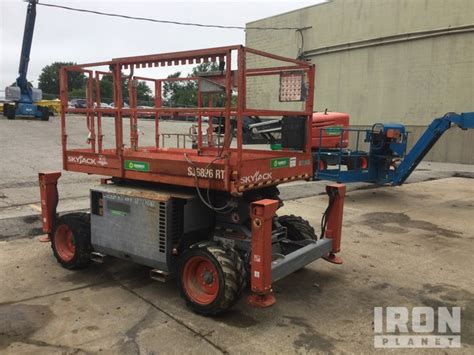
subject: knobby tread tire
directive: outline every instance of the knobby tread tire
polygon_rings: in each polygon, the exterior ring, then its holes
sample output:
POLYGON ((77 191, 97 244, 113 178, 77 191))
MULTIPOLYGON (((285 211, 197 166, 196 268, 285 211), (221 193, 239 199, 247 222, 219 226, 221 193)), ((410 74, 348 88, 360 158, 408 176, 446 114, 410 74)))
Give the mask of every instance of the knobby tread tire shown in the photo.
POLYGON ((363 170, 361 169, 362 165, 362 160, 365 160, 367 164, 368 155, 364 152, 361 152, 357 151, 353 153, 358 155, 358 157, 357 158, 351 157, 353 158, 348 158, 346 165, 348 170, 355 170, 357 164, 357 170, 363 170))
POLYGON ((7 119, 12 120, 16 119, 15 118, 16 105, 9 105, 6 110, 6 113, 7 119))
POLYGON ((216 315, 225 311, 237 302, 240 297, 245 286, 245 271, 244 264, 236 251, 230 248, 224 248, 213 242, 201 242, 193 245, 183 254, 180 264, 179 281, 179 285, 182 296, 185 300, 187 305, 195 312, 202 315, 216 315), (205 256, 214 263, 217 268, 219 276, 219 285, 223 285, 216 299, 211 304, 204 306, 193 302, 187 295, 183 286, 182 275, 182 271, 186 262, 190 257, 196 255, 205 256))
POLYGON ((74 269, 80 269, 87 266, 92 262, 90 257, 92 251, 90 225, 90 214, 81 212, 75 212, 63 215, 59 217, 55 224, 55 229, 61 225, 66 224, 71 230, 74 236, 75 250, 75 254, 72 260, 68 261, 65 261, 61 258, 56 249, 55 238, 55 233, 52 234, 51 245, 55 258, 64 268, 73 270, 74 269))
POLYGON ((50 116, 48 107, 43 106, 39 106, 40 112, 41 110, 42 115, 40 119, 42 121, 49 121, 50 116))
POLYGON ((318 238, 317 237, 314 229, 309 222, 301 217, 293 215, 278 216, 278 222, 282 225, 287 228, 288 238, 289 239, 294 241, 298 241, 310 239, 314 240, 318 238))

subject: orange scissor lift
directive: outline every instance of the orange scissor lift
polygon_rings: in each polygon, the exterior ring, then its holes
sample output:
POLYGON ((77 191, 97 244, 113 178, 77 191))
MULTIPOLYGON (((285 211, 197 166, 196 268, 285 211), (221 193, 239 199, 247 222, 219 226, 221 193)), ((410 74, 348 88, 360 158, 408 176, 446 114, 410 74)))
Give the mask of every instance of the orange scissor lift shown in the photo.
POLYGON ((64 170, 104 176, 100 184, 90 190, 90 213, 72 213, 58 216, 56 212, 58 201, 57 183, 60 172, 39 173, 42 205, 43 229, 49 235, 55 257, 62 266, 71 269, 85 267, 91 260, 102 261, 106 255, 133 261, 150 267, 152 278, 163 280, 177 276, 183 297, 193 310, 202 314, 216 314, 229 308, 239 297, 248 283, 251 289, 250 303, 259 306, 271 305, 275 301, 271 291, 271 284, 321 257, 336 263, 342 262, 335 254, 340 250, 342 215, 345 186, 336 184, 328 186, 329 204, 323 216, 321 234, 318 238, 309 222, 297 216, 276 216, 276 211, 282 205, 276 185, 295 180, 310 180, 313 174, 311 140, 315 67, 308 63, 237 45, 216 48, 114 59, 110 61, 63 67, 60 72, 62 153, 64 170), (251 116, 284 118, 287 128, 282 133, 283 149, 278 151, 250 148, 243 143, 243 119, 251 116), (190 116, 197 118, 197 131, 192 148, 165 147, 160 140, 160 124, 165 117, 190 116), (168 107, 164 105, 163 88, 164 83, 181 80, 194 82, 196 90, 197 107, 168 107), (205 62, 218 62, 218 70, 187 78, 154 78, 149 73, 171 66, 188 66, 205 62), (87 77, 86 108, 68 108, 68 76, 72 72, 81 72, 87 77), (275 83, 273 93, 279 99, 278 109, 249 108, 246 97, 272 93, 246 89, 265 83, 275 83), (70 114, 84 115, 88 132, 87 147, 70 147, 68 139, 68 121, 78 117, 70 114), (155 106, 143 108, 137 105, 137 81, 147 81, 155 89, 155 106), (142 115, 154 119, 154 146, 141 146, 138 125, 142 115), (107 75, 113 83, 114 107, 103 107, 101 100, 101 80, 107 75), (114 131, 113 145, 105 148, 103 120, 113 121, 114 131), (215 116, 220 119, 219 133, 223 139, 211 139, 216 129, 215 116), (128 90, 129 106, 124 103, 124 90, 128 90), (223 104, 216 108, 217 96, 223 104), (128 126, 128 140, 123 126, 128 126))

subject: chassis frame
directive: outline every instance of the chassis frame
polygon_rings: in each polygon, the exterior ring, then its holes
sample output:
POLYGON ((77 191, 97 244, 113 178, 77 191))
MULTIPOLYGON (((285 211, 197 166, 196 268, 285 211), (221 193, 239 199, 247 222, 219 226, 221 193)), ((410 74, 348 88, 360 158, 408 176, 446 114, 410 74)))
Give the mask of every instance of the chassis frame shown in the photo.
MULTIPOLYGON (((114 59, 110 61, 62 67, 60 74, 62 158, 64 170, 107 176, 100 183, 124 185, 131 189, 148 186, 153 194, 159 193, 165 199, 179 197, 164 191, 168 187, 191 190, 195 187, 195 193, 206 206, 199 189, 205 189, 227 208, 225 212, 207 204, 212 214, 212 231, 205 239, 219 244, 224 248, 227 242, 243 243, 245 252, 250 258, 246 260, 252 293, 248 303, 258 306, 268 306, 276 302, 272 293, 272 282, 280 279, 321 257, 338 265, 342 260, 334 254, 340 252, 341 232, 345 186, 337 184, 327 186, 329 205, 323 216, 322 232, 319 239, 313 234, 304 240, 292 240, 287 227, 281 227, 275 214, 281 203, 272 186, 293 180, 309 180, 312 176, 311 134, 315 67, 305 62, 279 56, 240 46, 229 46, 201 50, 114 59), (275 151, 249 149, 243 146, 243 118, 247 116, 297 116, 306 118, 303 149, 275 151), (276 110, 248 108, 246 103, 247 77, 281 75, 295 73, 301 76, 302 110, 276 110), (195 148, 164 148, 160 141, 160 117, 177 114, 198 116, 198 133, 195 148), (211 79, 198 76, 185 78, 146 78, 133 75, 135 69, 209 62, 219 62, 220 73, 212 73, 211 79), (197 84, 197 107, 188 108, 164 107, 162 100, 162 83, 174 80, 195 80, 197 84), (88 132, 88 148, 72 148, 68 146, 67 113, 85 114, 88 132), (87 108, 68 108, 68 72, 81 72, 87 76, 87 108), (225 129, 222 146, 205 145, 201 128, 205 115, 209 116, 207 132, 213 132, 213 115, 224 117, 225 129), (142 115, 152 115, 155 123, 155 145, 144 147, 139 145, 138 118, 142 115), (155 108, 138 108, 136 80, 147 80, 155 83, 155 108), (100 80, 105 75, 112 76, 115 108, 101 107, 100 80), (105 149, 103 145, 102 115, 113 114, 115 133, 114 148, 105 149), (202 90, 205 79, 222 88, 225 95, 225 107, 213 107, 212 98, 215 92, 202 90), (248 54, 272 61, 282 62, 286 65, 246 68, 248 54), (131 106, 125 107, 122 92, 123 70, 128 70, 127 82, 131 106), (130 122, 130 140, 125 143, 123 123, 128 118, 130 122), (236 145, 231 147, 233 138, 231 120, 236 119, 236 145), (279 243, 287 243, 293 250, 284 252, 279 243), (237 69, 232 70, 233 58, 236 54, 237 69), (233 91, 237 96, 236 105, 231 104, 233 91), (203 97, 208 94, 208 106, 203 106, 203 97), (108 66, 108 71, 93 69, 108 66), (217 229, 224 232, 218 236, 217 229)), ((39 173, 42 210, 43 230, 51 238, 54 252, 58 224, 57 207, 59 199, 57 185, 61 172, 39 173)), ((191 252, 198 242, 185 249, 182 255, 186 263, 186 250, 191 252)), ((120 257, 120 250, 112 247, 110 254, 120 257)), ((100 199, 95 200, 91 197, 91 213, 100 199)), ((168 249, 179 258, 179 247, 168 249)), ((164 270, 152 270, 156 278, 164 270)), ((147 237, 154 235, 148 228, 147 237)), ((99 248, 104 245, 91 243, 99 248)), ((236 253, 233 247, 230 254, 236 253)))

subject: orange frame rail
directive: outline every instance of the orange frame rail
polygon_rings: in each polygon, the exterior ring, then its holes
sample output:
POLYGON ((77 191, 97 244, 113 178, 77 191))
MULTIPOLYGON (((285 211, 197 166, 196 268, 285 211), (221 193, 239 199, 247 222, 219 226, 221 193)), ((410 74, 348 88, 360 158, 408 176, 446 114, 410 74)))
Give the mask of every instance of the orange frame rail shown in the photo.
POLYGON ((62 67, 60 73, 61 127, 63 162, 64 170, 146 181, 227 191, 234 195, 240 195, 243 191, 268 185, 274 185, 293 180, 310 179, 312 175, 311 142, 311 118, 313 110, 313 99, 315 67, 305 62, 275 55, 238 45, 189 51, 113 59, 109 61, 62 67), (243 116, 260 116, 279 117, 284 116, 307 116, 306 144, 304 151, 273 151, 243 148, 243 116), (248 108, 246 102, 248 77, 278 75, 288 72, 296 72, 305 74, 306 97, 302 110, 281 110, 248 108), (208 106, 203 106, 203 94, 201 90, 201 77, 179 78, 153 78, 133 76, 136 69, 218 62, 225 62, 225 69, 208 79, 224 87, 225 103, 223 107, 213 107, 211 94, 208 106), (162 116, 174 114, 192 115, 198 118, 198 137, 196 149, 166 148, 160 146, 159 133, 159 121, 162 116), (195 80, 197 84, 198 107, 163 107, 162 102, 162 82, 173 81, 195 80), (85 114, 89 133, 88 148, 68 148, 67 114, 85 114), (83 72, 87 78, 86 96, 87 108, 68 108, 68 72, 83 72), (225 130, 222 146, 203 145, 202 135, 202 116, 209 116, 209 124, 212 131, 212 116, 224 116, 225 130), (155 146, 140 148, 137 130, 137 119, 140 114, 152 115, 155 120, 155 146), (138 108, 134 83, 138 80, 151 81, 155 86, 155 106, 151 108, 138 108), (105 75, 111 75, 113 82, 115 108, 101 107, 100 78, 105 75), (115 137, 115 148, 103 149, 102 119, 105 114, 114 115, 115 137), (277 61, 279 65, 247 69, 247 55, 263 57, 265 61, 277 61), (130 106, 125 108, 122 92, 122 80, 128 79, 130 106), (128 117, 130 121, 130 146, 124 144, 123 120, 128 117), (232 126, 230 122, 236 120, 236 146, 232 148, 232 126), (237 95, 236 105, 232 105, 232 93, 237 95), (93 69, 106 66, 108 71, 93 69), (274 161, 282 162, 276 169, 274 161), (123 71, 130 71, 127 76, 123 71))

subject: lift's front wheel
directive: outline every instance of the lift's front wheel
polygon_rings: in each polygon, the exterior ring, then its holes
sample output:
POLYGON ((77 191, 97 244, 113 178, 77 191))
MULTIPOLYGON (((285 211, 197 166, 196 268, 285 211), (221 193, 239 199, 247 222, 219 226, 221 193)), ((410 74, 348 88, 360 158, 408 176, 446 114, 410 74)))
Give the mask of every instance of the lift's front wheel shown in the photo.
POLYGON ((179 274, 179 284, 183 298, 185 299, 188 306, 197 313, 205 315, 211 315, 220 313, 226 310, 234 304, 238 299, 244 287, 245 277, 243 264, 240 258, 235 251, 223 248, 211 242, 202 242, 193 246, 184 253, 180 261, 179 274))
POLYGON ((90 256, 92 250, 90 232, 90 216, 85 213, 70 213, 62 216, 57 220, 55 229, 51 239, 51 244, 54 255, 59 263, 64 267, 68 269, 77 269, 87 266, 90 262, 90 256))

